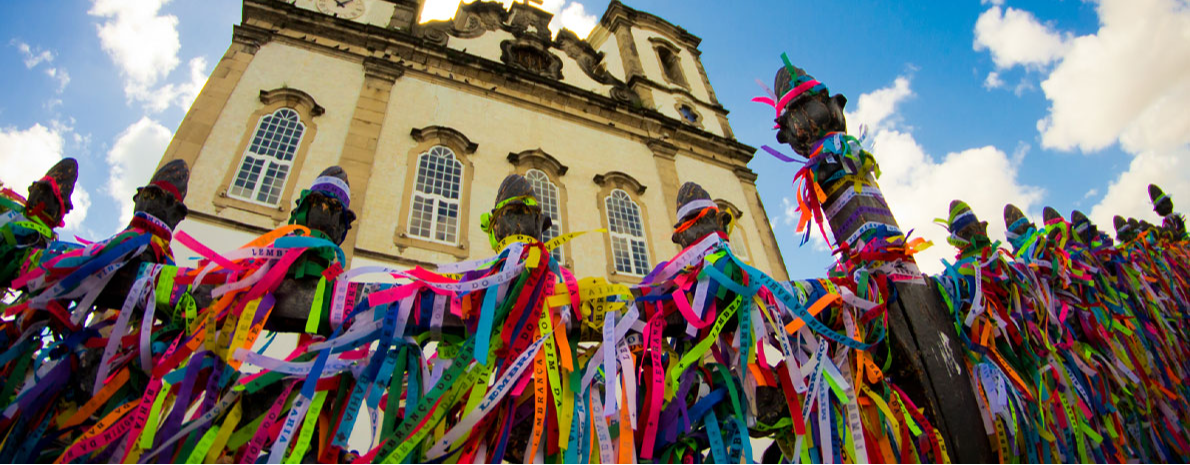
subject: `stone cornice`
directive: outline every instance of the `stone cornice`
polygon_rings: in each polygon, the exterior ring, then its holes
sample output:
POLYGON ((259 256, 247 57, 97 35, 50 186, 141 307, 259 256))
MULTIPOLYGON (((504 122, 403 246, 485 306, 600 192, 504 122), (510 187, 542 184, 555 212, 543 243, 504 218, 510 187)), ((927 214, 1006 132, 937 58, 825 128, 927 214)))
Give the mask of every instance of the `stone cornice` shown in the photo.
POLYGON ((631 190, 637 195, 643 195, 647 187, 643 185, 633 177, 625 173, 618 171, 611 171, 603 174, 598 174, 593 177, 594 182, 598 185, 602 187, 609 185, 622 188, 627 188, 631 190))
POLYGON ((737 177, 744 181, 754 184, 758 177, 756 173, 745 167, 746 168, 738 168, 733 170, 737 177))
POLYGON ((642 75, 635 75, 629 81, 629 87, 639 83, 663 91, 677 93, 699 104, 707 107, 726 116, 730 112, 726 108, 719 104, 710 102, 700 99, 692 94, 688 89, 676 86, 665 85, 652 80, 642 75))
POLYGON ((390 82, 394 82, 399 78, 404 75, 405 68, 402 64, 374 57, 366 57, 363 61, 366 76, 384 80, 390 82))
POLYGON ((292 88, 285 87, 271 90, 261 90, 259 93, 259 100, 266 105, 279 101, 286 101, 288 106, 297 108, 302 107, 306 108, 313 117, 320 116, 325 113, 325 109, 321 106, 307 92, 292 88))
POLYGON ((517 153, 510 153, 507 157, 508 161, 514 165, 529 161, 534 160, 550 169, 559 176, 563 176, 570 168, 563 164, 554 157, 539 148, 537 149, 524 151, 517 153))
POLYGON ((244 45, 248 48, 249 52, 254 54, 261 46, 270 41, 273 37, 273 32, 260 28, 247 25, 233 25, 233 43, 238 43, 244 45))
POLYGON ((429 126, 425 128, 416 128, 412 129, 410 134, 416 141, 421 142, 430 139, 448 140, 462 148, 467 155, 474 154, 478 147, 478 144, 474 143, 461 132, 452 128, 440 126, 429 126))
POLYGON ((651 151, 657 156, 672 159, 675 157, 678 150, 678 147, 670 143, 660 139, 653 139, 646 142, 646 144, 651 151))

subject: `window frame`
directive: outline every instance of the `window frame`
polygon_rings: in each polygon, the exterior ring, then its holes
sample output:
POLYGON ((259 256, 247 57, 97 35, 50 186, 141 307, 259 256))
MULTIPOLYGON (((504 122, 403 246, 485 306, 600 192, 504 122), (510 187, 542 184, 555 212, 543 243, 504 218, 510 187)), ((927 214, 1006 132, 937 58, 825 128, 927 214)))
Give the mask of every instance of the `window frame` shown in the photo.
MULTIPOLYGON (((566 234, 560 218, 561 213, 560 196, 560 190, 545 171, 534 168, 526 171, 524 175, 533 187, 535 195, 544 215, 550 216, 551 222, 550 232, 553 232, 553 228, 557 228, 551 237, 546 236, 546 230, 542 234, 542 241, 547 243, 551 240, 566 234), (550 192, 543 193, 537 187, 540 180, 550 192), (548 211, 552 202, 554 211, 548 211), (534 178, 539 173, 539 179, 534 178)), ((558 262, 563 263, 566 255, 563 249, 554 249, 551 253, 558 262)))
POLYGON ((603 235, 608 279, 609 281, 619 283, 640 283, 645 275, 652 271, 658 256, 653 243, 648 210, 643 197, 646 187, 630 175, 622 172, 613 171, 603 174, 595 175, 594 180, 601 188, 595 200, 600 213, 602 226, 607 228, 609 233, 603 235), (607 201, 616 190, 623 191, 636 206, 639 211, 647 262, 644 275, 638 275, 634 273, 627 273, 617 270, 615 262, 615 255, 613 247, 613 237, 619 235, 611 233, 610 213, 607 206, 607 201))
MULTIPOLYGON (((471 248, 469 236, 470 220, 472 215, 471 202, 471 189, 473 185, 474 171, 473 157, 478 146, 459 131, 451 128, 439 126, 430 126, 423 128, 413 128, 409 134, 417 143, 406 153, 404 166, 405 178, 402 199, 409 199, 400 202, 396 224, 393 234, 393 242, 400 254, 410 247, 429 251, 443 253, 459 259, 469 258, 471 248), (443 146, 453 152, 456 162, 461 164, 461 169, 458 204, 458 212, 454 242, 447 242, 413 235, 410 229, 419 164, 422 155, 430 152, 434 146, 443 146)), ((401 169, 399 165, 393 169, 401 169)), ((435 209, 439 208, 436 201, 435 209)), ((431 236, 436 231, 431 230, 431 236)))
MULTIPOLYGON (((644 277, 651 269, 648 251, 648 241, 644 231, 644 220, 639 206, 627 192, 618 188, 613 190, 603 200, 605 209, 608 213, 608 221, 606 225, 608 229, 608 233, 611 238, 613 265, 617 273, 635 277, 644 277), (625 232, 617 232, 610 221, 615 217, 612 203, 617 201, 626 202, 628 206, 635 209, 636 216, 635 220, 639 223, 640 235, 634 235, 631 231, 625 232), (616 245, 618 240, 624 241, 627 249, 622 252, 627 255, 624 260, 632 270, 620 270, 620 262, 616 245), (638 241, 641 245, 645 256, 645 263, 639 263, 636 248, 638 241)), ((620 219, 630 223, 633 218, 620 219)), ((631 229, 631 223, 626 228, 631 229)))
POLYGON ((682 50, 672 43, 659 37, 650 37, 649 40, 652 44, 660 71, 663 79, 667 82, 676 86, 689 90, 691 86, 688 79, 685 75, 685 70, 683 65, 682 50), (667 64, 666 53, 672 60, 667 64), (671 75, 671 62, 673 65, 672 70, 677 75, 671 75))
POLYGON ((325 113, 325 109, 316 102, 308 93, 294 88, 283 87, 277 89, 260 91, 259 95, 260 107, 248 117, 238 148, 234 153, 239 155, 229 161, 213 202, 216 214, 226 208, 231 208, 252 213, 272 219, 277 224, 287 220, 293 204, 297 184, 296 180, 301 174, 309 150, 317 136, 318 126, 315 119, 325 113), (297 113, 299 122, 304 126, 304 131, 291 161, 289 171, 280 191, 278 203, 274 205, 234 196, 230 192, 251 144, 265 117, 275 113, 284 108, 289 108, 297 113))
POLYGON ((232 184, 228 186, 227 195, 232 199, 249 202, 271 208, 277 208, 283 200, 284 187, 294 173, 293 168, 297 154, 297 150, 305 136, 306 128, 297 110, 289 107, 282 107, 259 118, 253 131, 252 140, 243 152, 236 166, 232 184), (266 118, 278 118, 281 113, 288 111, 296 117, 297 131, 297 143, 289 160, 281 160, 272 155, 256 153, 251 150, 257 138, 264 129, 266 118), (280 191, 277 196, 277 204, 272 204, 258 199, 264 184, 264 180, 267 176, 267 169, 273 164, 286 167, 285 179, 281 182, 280 191), (261 166, 261 171, 256 174, 254 181, 255 185, 245 197, 232 193, 238 187, 234 185, 238 181, 249 156, 256 160, 263 160, 265 164, 261 166))
POLYGON ((454 152, 447 146, 438 144, 417 156, 417 171, 414 175, 414 186, 410 196, 408 197, 411 204, 416 204, 419 197, 424 201, 432 202, 430 223, 427 228, 429 237, 418 235, 413 232, 414 215, 419 212, 411 205, 408 216, 405 220, 409 236, 418 239, 453 246, 458 244, 460 222, 458 218, 462 210, 462 187, 463 181, 462 177, 465 167, 454 152), (424 158, 430 156, 436 156, 433 151, 440 148, 446 150, 449 154, 452 161, 456 164, 459 171, 459 179, 456 193, 457 197, 453 200, 446 196, 438 193, 420 191, 417 186, 417 180, 421 175, 421 163, 424 158), (445 205, 454 205, 456 212, 456 220, 453 233, 455 240, 451 241, 437 238, 439 222, 439 210, 445 205))
POLYGON ((699 111, 699 106, 690 100, 681 96, 675 96, 675 102, 673 106, 677 115, 677 119, 684 125, 691 126, 701 129, 706 129, 703 123, 704 119, 703 113, 699 111), (688 108, 691 114, 695 115, 695 120, 691 121, 682 114, 682 107, 688 108))

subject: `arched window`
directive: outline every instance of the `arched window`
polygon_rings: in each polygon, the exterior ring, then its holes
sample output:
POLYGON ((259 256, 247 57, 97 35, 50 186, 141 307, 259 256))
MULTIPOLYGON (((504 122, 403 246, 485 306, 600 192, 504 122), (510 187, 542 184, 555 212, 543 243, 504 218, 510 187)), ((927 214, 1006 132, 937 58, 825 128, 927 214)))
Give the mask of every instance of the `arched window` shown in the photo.
MULTIPOLYGON (((535 169, 530 169, 525 176, 530 182, 544 214, 551 218, 551 227, 543 233, 543 241, 547 242, 562 235, 559 195, 557 186, 551 181, 545 172, 535 169)), ((563 259, 562 247, 557 247, 551 253, 555 260, 561 263, 563 259)))
POLYGON ((685 77, 683 70, 680 49, 675 45, 667 40, 657 37, 650 37, 649 40, 652 43, 657 55, 658 62, 665 80, 671 83, 685 88, 689 88, 689 84, 685 77))
POLYGON ((453 151, 445 146, 437 145, 419 156, 409 223, 409 235, 441 243, 452 244, 457 243, 462 184, 463 164, 457 160, 453 151))
POLYGON ((646 240, 640 208, 624 190, 615 189, 604 199, 611 239, 614 264, 616 272, 638 276, 645 276, 649 271, 649 260, 646 240))
POLYGON ((281 199, 282 193, 305 129, 298 113, 293 108, 280 108, 275 111, 260 118, 228 193, 231 197, 269 206, 277 206, 281 199))

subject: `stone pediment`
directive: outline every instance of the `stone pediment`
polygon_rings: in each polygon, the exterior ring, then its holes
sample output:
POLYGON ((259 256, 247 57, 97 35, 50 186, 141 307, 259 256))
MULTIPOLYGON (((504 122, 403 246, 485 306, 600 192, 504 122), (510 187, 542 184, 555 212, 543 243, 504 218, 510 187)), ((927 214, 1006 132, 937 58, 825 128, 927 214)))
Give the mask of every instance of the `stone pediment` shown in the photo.
POLYGON ((453 20, 433 21, 417 26, 415 34, 433 45, 448 46, 453 38, 471 40, 494 34, 498 35, 500 56, 485 57, 502 62, 511 67, 556 80, 563 80, 561 55, 572 59, 586 76, 600 85, 607 86, 611 97, 624 101, 631 100, 632 93, 624 82, 607 71, 604 61, 605 55, 571 31, 563 29, 554 39, 548 27, 554 15, 524 3, 513 3, 508 10, 499 2, 476 1, 472 3, 460 3, 453 20))

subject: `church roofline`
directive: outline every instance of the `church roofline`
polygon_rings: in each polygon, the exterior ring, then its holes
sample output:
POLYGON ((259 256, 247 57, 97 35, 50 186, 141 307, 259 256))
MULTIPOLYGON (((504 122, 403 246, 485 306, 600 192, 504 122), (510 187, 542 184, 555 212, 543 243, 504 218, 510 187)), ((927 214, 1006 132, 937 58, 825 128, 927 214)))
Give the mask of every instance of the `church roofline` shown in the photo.
MULTIPOLYGON (((307 46, 328 46, 313 40, 315 34, 321 36, 331 32, 330 36, 334 41, 347 46, 334 45, 332 51, 356 56, 361 60, 370 54, 373 59, 382 59, 400 63, 406 67, 406 72, 426 73, 421 69, 433 55, 456 63, 507 75, 510 83, 520 80, 552 88, 561 98, 579 99, 609 111, 617 111, 645 121, 651 121, 672 132, 703 141, 699 145, 712 152, 719 153, 745 167, 758 150, 732 137, 727 137, 684 125, 678 120, 653 109, 617 100, 611 96, 578 87, 562 81, 541 76, 480 56, 454 49, 419 36, 413 31, 405 31, 332 18, 285 3, 266 0, 244 0, 241 27, 253 27, 269 34, 263 42, 280 39, 292 43, 303 43, 307 46), (334 32, 323 26, 327 20, 333 21, 339 31, 334 32), (285 28, 302 35, 294 38, 280 32, 285 28), (257 26, 260 20, 268 25, 263 29, 257 26)), ((481 87, 474 76, 467 78, 447 72, 447 76, 432 74, 436 77, 469 82, 472 86, 481 87)), ((624 7, 614 0, 610 9, 624 7)), ((619 129, 624 130, 635 125, 631 123, 619 129)), ((726 109, 721 106, 714 107, 726 113, 726 109)))
POLYGON ((658 29, 692 48, 697 49, 702 39, 681 27, 650 13, 634 9, 625 5, 618 0, 612 0, 598 23, 609 30, 615 30, 617 22, 626 20, 633 24, 643 24, 650 25, 658 29))

